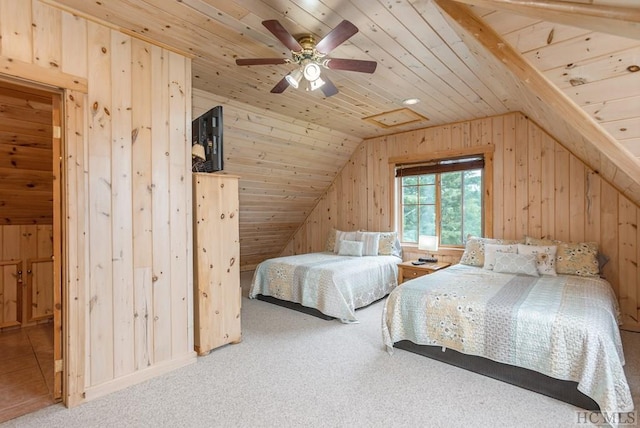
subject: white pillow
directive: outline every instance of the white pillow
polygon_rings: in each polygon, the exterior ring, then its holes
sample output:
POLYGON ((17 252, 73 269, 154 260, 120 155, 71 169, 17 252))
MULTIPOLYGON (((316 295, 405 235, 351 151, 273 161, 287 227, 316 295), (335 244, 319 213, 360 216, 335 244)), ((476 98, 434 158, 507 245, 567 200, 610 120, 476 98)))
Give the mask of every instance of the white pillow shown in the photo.
POLYGON ((378 256, 380 234, 377 232, 368 232, 358 231, 356 235, 356 240, 363 243, 363 256, 378 256))
POLYGON ((485 243, 485 247, 484 262, 483 268, 489 270, 493 270, 495 262, 496 252, 511 253, 518 253, 518 245, 516 244, 502 245, 485 243))
POLYGON ((338 253, 339 251, 340 242, 343 240, 356 241, 356 231, 348 231, 350 232, 344 231, 336 230, 334 253, 338 253))
POLYGON ((354 256, 361 257, 363 254, 363 243, 359 241, 341 240, 339 248, 338 255, 347 256, 354 256))
POLYGON ((536 263, 538 272, 543 275, 557 276, 556 267, 556 260, 557 246, 539 246, 518 244, 518 254, 532 254, 536 256, 536 263))
POLYGON ((532 254, 525 254, 503 253, 497 252, 493 271, 496 272, 529 275, 538 277, 539 275, 536 263, 536 255, 532 254))
POLYGON ((468 235, 464 251, 459 263, 474 266, 483 267, 485 254, 485 244, 495 244, 499 245, 516 244, 522 242, 515 240, 501 239, 483 238, 475 237, 468 235))

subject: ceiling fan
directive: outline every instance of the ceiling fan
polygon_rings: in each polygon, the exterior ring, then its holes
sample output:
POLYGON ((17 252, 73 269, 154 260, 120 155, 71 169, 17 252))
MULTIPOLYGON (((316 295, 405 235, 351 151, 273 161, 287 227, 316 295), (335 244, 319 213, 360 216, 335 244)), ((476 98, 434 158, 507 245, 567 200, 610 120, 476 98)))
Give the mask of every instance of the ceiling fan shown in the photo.
POLYGON ((307 35, 296 39, 276 20, 266 20, 261 23, 284 45, 291 50, 292 58, 270 58, 236 59, 236 64, 241 66, 260 65, 273 65, 291 63, 296 63, 299 67, 289 73, 272 88, 271 93, 281 93, 290 86, 298 89, 303 78, 307 83, 306 89, 312 91, 319 88, 325 96, 329 97, 338 93, 336 86, 325 76, 321 76, 322 68, 370 73, 375 71, 377 63, 373 61, 351 59, 331 58, 325 57, 334 49, 358 32, 358 28, 349 21, 344 20, 319 41, 315 40, 313 36, 307 35))

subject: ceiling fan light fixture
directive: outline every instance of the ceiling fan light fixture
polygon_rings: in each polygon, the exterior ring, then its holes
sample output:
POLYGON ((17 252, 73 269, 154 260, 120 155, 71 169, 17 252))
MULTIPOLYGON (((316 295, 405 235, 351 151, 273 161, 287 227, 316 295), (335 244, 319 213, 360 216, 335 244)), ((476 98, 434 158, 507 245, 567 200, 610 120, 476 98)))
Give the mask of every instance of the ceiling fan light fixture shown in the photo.
POLYGON ((289 84, 291 86, 294 88, 298 88, 301 80, 303 76, 303 71, 302 73, 301 69, 296 69, 285 76, 286 80, 289 84))
MULTIPOLYGON (((285 46, 291 51, 291 59, 279 57, 269 58, 238 58, 234 61, 240 66, 291 64, 297 64, 300 68, 287 74, 271 89, 271 93, 279 94, 284 92, 289 86, 299 89, 303 76, 305 80, 305 90, 310 91, 320 88, 325 97, 330 97, 338 93, 338 89, 329 78, 320 79, 322 67, 334 70, 350 71, 373 74, 378 64, 374 61, 342 58, 326 58, 334 49, 346 41, 358 32, 358 28, 351 22, 343 20, 320 40, 316 41, 313 35, 306 35, 297 39, 276 19, 262 21, 263 26, 285 46)), ((204 0, 178 0, 188 2, 199 2, 204 0)))
POLYGON ((320 66, 317 64, 313 62, 308 62, 310 63, 305 64, 303 73, 306 80, 310 82, 312 82, 320 78, 321 70, 320 66))
POLYGON ((323 86, 326 82, 320 77, 317 78, 317 79, 313 81, 309 81, 308 90, 313 91, 323 86))

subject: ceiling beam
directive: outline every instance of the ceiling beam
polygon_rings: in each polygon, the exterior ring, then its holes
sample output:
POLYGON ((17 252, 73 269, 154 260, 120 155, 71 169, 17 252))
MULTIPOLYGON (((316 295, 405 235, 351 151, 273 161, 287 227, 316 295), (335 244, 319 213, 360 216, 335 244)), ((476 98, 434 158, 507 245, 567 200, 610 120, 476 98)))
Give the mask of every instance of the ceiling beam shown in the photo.
MULTIPOLYGON (((580 3, 558 0, 455 0, 455 1, 492 10, 498 10, 526 16, 542 20, 604 33, 636 39, 640 39, 640 7, 580 3)), ((620 1, 620 5, 627 3, 620 1)))
MULTIPOLYGON (((583 138, 583 144, 590 144, 597 148, 601 156, 617 167, 617 172, 626 176, 628 185, 623 188, 617 187, 623 193, 632 192, 640 188, 640 160, 632 155, 615 139, 600 126, 595 120, 579 107, 558 88, 550 82, 518 52, 488 25, 471 11, 469 7, 452 0, 433 0, 440 8, 466 32, 478 42, 502 63, 520 82, 527 90, 548 107, 570 127, 583 138)), ((631 198, 636 204, 640 204, 638 194, 631 194, 631 198)), ((614 177, 606 177, 610 180, 614 177)))

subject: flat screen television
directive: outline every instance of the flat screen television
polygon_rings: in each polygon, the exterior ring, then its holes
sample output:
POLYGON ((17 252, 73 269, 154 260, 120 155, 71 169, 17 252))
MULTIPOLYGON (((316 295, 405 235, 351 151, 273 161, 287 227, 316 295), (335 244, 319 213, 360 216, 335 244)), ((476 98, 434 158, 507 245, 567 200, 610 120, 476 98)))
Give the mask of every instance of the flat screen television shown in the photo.
POLYGON ((223 110, 222 106, 216 106, 192 121, 192 170, 195 172, 214 172, 223 170, 223 110))

